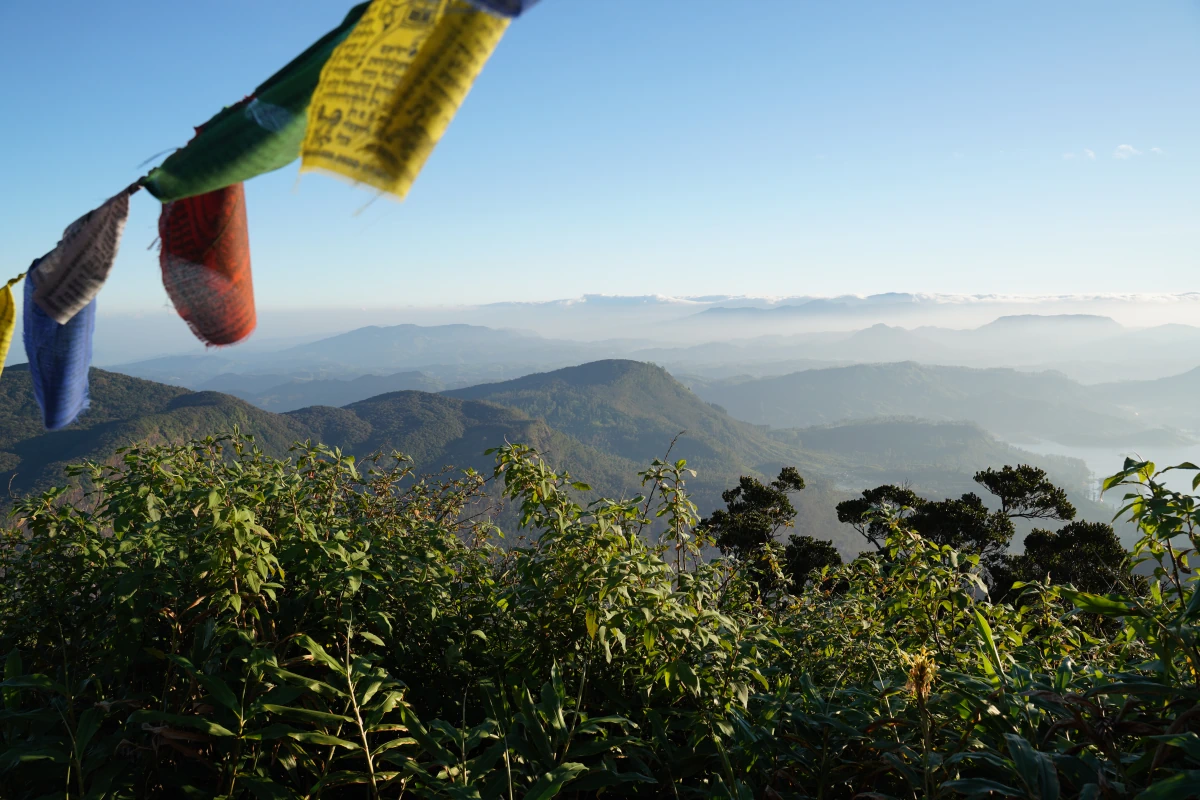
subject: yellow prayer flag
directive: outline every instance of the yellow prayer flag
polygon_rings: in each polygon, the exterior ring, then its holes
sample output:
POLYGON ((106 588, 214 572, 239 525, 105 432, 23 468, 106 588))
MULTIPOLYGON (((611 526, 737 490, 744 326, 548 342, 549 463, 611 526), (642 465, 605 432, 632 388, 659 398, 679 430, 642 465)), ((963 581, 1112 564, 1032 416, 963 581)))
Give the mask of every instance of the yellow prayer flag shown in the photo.
POLYGON ((302 152, 302 171, 327 171, 404 198, 506 29, 510 20, 478 9, 464 0, 374 0, 350 36, 336 49, 324 67, 312 102, 302 152))
POLYGON ((0 372, 1 374, 15 333, 16 308, 12 287, 25 276, 22 274, 8 281, 6 285, 0 290, 0 372))

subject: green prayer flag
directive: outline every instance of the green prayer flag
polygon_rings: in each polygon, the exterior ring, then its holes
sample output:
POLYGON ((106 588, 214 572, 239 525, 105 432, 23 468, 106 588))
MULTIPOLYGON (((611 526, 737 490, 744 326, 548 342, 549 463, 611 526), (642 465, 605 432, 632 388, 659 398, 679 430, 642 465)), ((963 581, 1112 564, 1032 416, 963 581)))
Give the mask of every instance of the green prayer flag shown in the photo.
POLYGON ((257 88, 251 96, 221 111, 198 129, 195 137, 148 174, 143 183, 149 192, 164 203, 214 191, 283 167, 298 158, 306 127, 308 107, 324 66, 333 51, 350 33, 370 3, 363 3, 352 8, 340 26, 327 34, 257 88))

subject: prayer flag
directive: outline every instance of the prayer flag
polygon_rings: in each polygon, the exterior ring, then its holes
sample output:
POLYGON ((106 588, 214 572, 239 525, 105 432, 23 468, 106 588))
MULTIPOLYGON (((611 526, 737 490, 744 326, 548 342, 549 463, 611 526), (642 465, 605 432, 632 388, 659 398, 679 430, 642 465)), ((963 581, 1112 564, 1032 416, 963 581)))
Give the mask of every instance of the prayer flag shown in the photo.
POLYGON ((231 345, 249 336, 256 324, 244 186, 239 183, 223 189, 165 204, 159 222, 161 244, 160 263, 164 285, 175 308, 197 337, 209 345, 231 345))
POLYGON ((47 314, 34 300, 37 291, 41 259, 28 270, 24 291, 23 338, 31 376, 34 396, 43 412, 43 422, 47 429, 55 430, 71 424, 88 405, 88 374, 92 356, 92 345, 95 321, 96 299, 92 300, 66 323, 61 324, 47 314))
POLYGON ((286 166, 299 156, 307 119, 307 109, 323 67, 332 52, 351 32, 369 3, 363 3, 352 9, 339 27, 330 32, 257 88, 253 95, 223 110, 197 129, 197 134, 187 145, 174 153, 144 179, 143 184, 159 201, 168 202, 213 191, 286 166))
POLYGON ((19 276, 8 281, 6 285, 0 290, 0 375, 2 373, 5 362, 10 349, 15 330, 15 300, 13 295, 12 288, 23 276, 19 276))
POLYGON ((374 0, 354 30, 327 61, 308 112, 309 122, 302 149, 302 171, 322 170, 404 197, 509 24, 509 19, 481 10, 465 0, 374 0))
POLYGON ((136 188, 122 192, 68 226, 57 246, 39 261, 37 287, 33 300, 50 318, 61 324, 65 324, 96 297, 112 269, 129 212, 129 196, 136 188))

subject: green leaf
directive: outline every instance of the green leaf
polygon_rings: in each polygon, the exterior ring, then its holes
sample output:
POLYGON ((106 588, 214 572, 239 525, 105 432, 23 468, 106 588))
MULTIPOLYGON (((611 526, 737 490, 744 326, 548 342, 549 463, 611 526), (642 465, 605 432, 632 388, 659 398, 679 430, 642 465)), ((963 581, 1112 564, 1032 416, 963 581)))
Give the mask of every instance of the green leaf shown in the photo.
POLYGON ((596 611, 589 609, 585 615, 585 625, 589 638, 595 638, 599 626, 598 624, 596 611))
POLYGON ((350 723, 354 721, 347 716, 303 708, 270 704, 263 704, 262 708, 268 712, 291 718, 310 722, 323 723, 350 723))
POLYGON ((270 780, 259 776, 253 776, 239 775, 238 784, 248 789, 259 800, 292 800, 298 796, 293 791, 270 780))
POLYGON ((976 625, 988 648, 990 658, 993 666, 997 673, 1003 678, 1005 674, 1002 661, 989 623, 979 610, 975 608, 974 613, 976 621, 976 625))
POLYGON ((546 716, 551 727, 559 734, 565 734, 567 725, 563 714, 566 694, 557 662, 553 662, 551 668, 551 681, 544 684, 542 689, 540 709, 546 716))
POLYGON ((410 745, 417 744, 417 739, 410 737, 400 737, 387 740, 375 747, 371 754, 373 758, 393 749, 410 745))
POLYGON ((1038 800, 1058 800, 1060 791, 1056 768, 1050 757, 1037 751, 1028 741, 1016 734, 1004 734, 1010 754, 1020 776, 1032 796, 1038 800))
POLYGON ((197 680, 205 689, 211 698, 235 714, 238 719, 242 720, 241 706, 236 697, 225 682, 221 678, 197 672, 193 674, 197 680))
POLYGON ((297 638, 297 642, 312 655, 315 661, 323 664, 337 673, 342 676, 346 675, 345 667, 339 662, 327 653, 325 649, 310 637, 306 635, 302 635, 297 638))
POLYGON ((368 631, 363 630, 358 632, 358 635, 362 638, 378 646, 385 646, 384 641, 376 635, 368 631))
POLYGON ((233 732, 216 723, 199 716, 180 715, 152 710, 140 710, 133 713, 130 717, 130 721, 135 723, 152 722, 160 722, 172 725, 194 728, 210 735, 219 737, 234 736, 233 732))
POLYGON ((407 705, 401 705, 399 709, 402 719, 410 734, 424 751, 443 764, 451 764, 457 762, 457 757, 445 748, 432 737, 416 715, 407 705))
POLYGON ((345 697, 346 693, 329 684, 308 677, 300 674, 277 668, 271 668, 271 674, 276 677, 289 683, 297 684, 317 694, 333 697, 345 697))
MULTIPOLYGON (((653 784, 659 782, 654 778, 645 774, 634 772, 619 773, 611 770, 611 764, 609 769, 601 770, 594 770, 572 782, 571 789, 573 793, 582 796, 588 796, 599 790, 625 783, 648 783, 653 784)), ((607 795, 599 795, 603 797, 607 795)))
POLYGON ((973 778, 949 781, 942 784, 942 788, 951 790, 971 796, 979 796, 994 793, 1009 797, 1025 797, 1024 791, 988 779, 973 778))
POLYGON ((610 752, 629 743, 638 741, 634 736, 615 736, 613 737, 596 737, 581 741, 577 739, 571 745, 567 753, 568 757, 578 759, 610 752))
POLYGON ((48 760, 58 764, 69 763, 69 754, 57 748, 34 745, 16 745, 0 750, 0 772, 18 763, 48 760))
POLYGON ((82 760, 87 747, 103 722, 104 714, 100 708, 93 707, 84 711, 80 717, 75 733, 75 750, 77 759, 82 760))
POLYGON ((245 739, 257 741, 264 740, 271 740, 283 738, 295 732, 300 732, 291 725, 280 723, 274 723, 257 730, 244 734, 245 739))
POLYGON ((327 734, 319 732, 292 732, 287 735, 297 741, 326 746, 335 746, 353 750, 356 749, 361 749, 361 746, 352 742, 327 734))
POLYGON ((1200 737, 1194 732, 1189 732, 1184 733, 1161 735, 1156 735, 1149 738, 1183 750, 1190 758, 1200 762, 1200 737))
POLYGON ((0 684, 0 689, 34 689, 50 693, 55 693, 66 696, 68 693, 65 687, 53 681, 45 675, 39 674, 25 675, 8 678, 0 684))
POLYGON ((307 796, 319 796, 321 790, 327 787, 357 784, 368 784, 370 779, 367 773, 361 773, 344 770, 330 774, 313 784, 307 796))
POLYGON ((525 800, 548 800, 558 795, 565 785, 586 772, 588 768, 583 764, 576 762, 567 762, 544 774, 537 780, 525 795, 525 800))
MULTIPOLYGON (((22 661, 18 650, 14 648, 6 658, 3 677, 6 684, 10 680, 18 678, 22 672, 22 661)), ((12 710, 17 708, 19 704, 19 691, 15 688, 4 688, 0 695, 2 695, 4 708, 12 710)))
POLYGON ((1141 612, 1125 597, 1118 595, 1099 595, 1062 588, 1061 590, 1062 596, 1081 610, 1108 616, 1140 616, 1141 612))
POLYGON ((1200 786, 1200 770, 1188 770, 1179 772, 1170 777, 1155 783, 1137 795, 1134 800, 1192 800, 1196 797, 1197 791, 1196 787, 1200 786))

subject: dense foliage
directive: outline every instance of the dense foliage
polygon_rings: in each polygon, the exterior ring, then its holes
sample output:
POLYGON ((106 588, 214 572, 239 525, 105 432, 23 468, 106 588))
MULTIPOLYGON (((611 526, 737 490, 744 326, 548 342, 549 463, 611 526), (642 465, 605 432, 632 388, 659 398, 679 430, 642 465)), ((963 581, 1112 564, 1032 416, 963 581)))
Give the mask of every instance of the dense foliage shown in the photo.
POLYGON ((655 462, 642 476, 646 497, 579 504, 588 487, 551 470, 531 449, 509 444, 497 451, 495 474, 417 479, 402 459, 355 460, 321 447, 300 447, 289 461, 271 458, 239 439, 210 439, 181 446, 132 448, 115 465, 83 467, 93 492, 86 503, 66 504, 58 491, 19 502, 0 547, 0 654, 6 654, 0 718, 0 795, 6 798, 227 797, 348 797, 545 798, 556 797, 873 797, 1184 798, 1200 783, 1200 597, 1186 551, 1200 543, 1196 498, 1166 489, 1151 464, 1130 464, 1108 484, 1129 491, 1125 509, 1143 532, 1134 554, 1154 569, 1145 591, 1118 573, 1104 596, 1041 580, 1017 585, 1014 602, 990 603, 981 557, 923 537, 885 501, 865 509, 864 526, 881 533, 880 550, 845 565, 827 564, 800 589, 779 570, 765 573, 758 553, 706 559, 708 535, 686 493, 687 465, 655 462), (481 497, 492 480, 517 509, 524 533, 501 538, 481 497))

